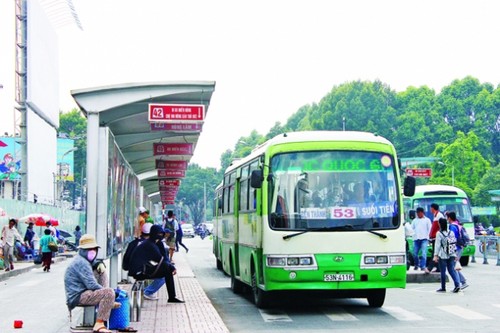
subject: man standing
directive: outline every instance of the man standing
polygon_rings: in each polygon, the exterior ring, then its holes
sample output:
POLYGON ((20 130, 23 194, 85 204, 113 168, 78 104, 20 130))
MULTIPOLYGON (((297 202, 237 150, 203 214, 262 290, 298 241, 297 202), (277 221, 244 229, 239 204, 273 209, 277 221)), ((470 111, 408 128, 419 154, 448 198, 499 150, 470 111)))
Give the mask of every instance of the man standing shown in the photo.
POLYGON ((5 271, 9 271, 15 269, 12 261, 14 252, 15 242, 16 239, 22 243, 23 239, 16 228, 17 221, 12 218, 9 221, 8 225, 5 225, 2 230, 2 236, 4 244, 3 247, 4 259, 4 263, 5 271))
POLYGON ((141 236, 142 227, 146 222, 146 220, 149 216, 149 212, 146 208, 141 206, 140 208, 139 206, 139 215, 138 215, 136 227, 134 233, 135 237, 138 238, 141 236))
MULTIPOLYGON (((435 251, 435 241, 437 232, 440 230, 439 220, 443 218, 444 218, 444 216, 439 210, 439 205, 435 203, 432 203, 430 209, 433 216, 433 220, 429 234, 429 237, 432 248, 432 253, 436 252, 435 251)), ((438 271, 438 264, 433 261, 431 261, 430 266, 428 269, 430 268, 432 272, 434 272, 438 271)))
POLYGON ((426 266, 428 239, 431 227, 431 222, 429 218, 425 216, 423 207, 418 207, 416 210, 417 216, 412 222, 412 228, 414 232, 413 236, 414 246, 414 255, 415 265, 414 270, 418 270, 419 268, 427 273, 429 272, 426 266))
MULTIPOLYGON (((451 211, 446 214, 447 216, 450 231, 454 232, 455 236, 457 240, 461 237, 461 229, 464 227, 460 225, 455 212, 451 211)), ((462 273, 461 265, 455 268, 459 279, 461 284, 461 289, 465 289, 469 286, 466 281, 466 279, 462 273)), ((463 251, 463 247, 457 241, 456 248, 456 260, 459 264, 460 262, 461 255, 463 251)))

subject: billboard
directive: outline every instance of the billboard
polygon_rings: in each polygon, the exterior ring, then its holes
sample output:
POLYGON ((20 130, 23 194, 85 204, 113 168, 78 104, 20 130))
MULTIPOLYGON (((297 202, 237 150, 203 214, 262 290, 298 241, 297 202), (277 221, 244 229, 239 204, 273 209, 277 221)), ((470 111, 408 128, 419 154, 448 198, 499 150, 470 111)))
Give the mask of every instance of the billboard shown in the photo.
POLYGON ((0 137, 0 180, 8 180, 13 181, 21 179, 19 172, 21 163, 20 146, 15 140, 17 138, 11 137, 0 137))
POLYGON ((31 110, 53 127, 56 128, 59 126, 59 79, 58 44, 57 35, 48 18, 38 1, 26 1, 27 9, 27 82, 27 92, 26 101, 31 110))

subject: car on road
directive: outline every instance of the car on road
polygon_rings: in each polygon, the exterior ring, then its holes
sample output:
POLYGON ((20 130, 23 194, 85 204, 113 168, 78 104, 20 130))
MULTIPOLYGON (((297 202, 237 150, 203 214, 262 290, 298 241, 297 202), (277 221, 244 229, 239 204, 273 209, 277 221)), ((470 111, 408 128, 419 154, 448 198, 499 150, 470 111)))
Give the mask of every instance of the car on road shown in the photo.
POLYGON ((183 237, 188 237, 193 238, 195 237, 195 233, 194 228, 192 224, 186 223, 187 224, 182 224, 181 226, 183 233, 183 237))

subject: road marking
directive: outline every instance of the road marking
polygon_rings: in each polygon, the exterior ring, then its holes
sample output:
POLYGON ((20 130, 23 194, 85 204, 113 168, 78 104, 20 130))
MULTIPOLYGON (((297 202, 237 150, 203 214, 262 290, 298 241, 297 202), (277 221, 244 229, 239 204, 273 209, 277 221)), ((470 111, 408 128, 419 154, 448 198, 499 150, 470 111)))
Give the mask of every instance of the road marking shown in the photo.
POLYGON ((438 306, 437 308, 457 316, 463 319, 470 320, 481 320, 494 319, 490 317, 474 311, 455 305, 450 305, 448 306, 438 306))
POLYGON ((292 320, 285 312, 277 310, 267 310, 259 309, 259 311, 261 315, 265 322, 291 322, 292 320))
POLYGON ((20 287, 31 287, 39 284, 43 281, 39 280, 31 280, 33 281, 28 281, 23 283, 18 286, 20 287))
POLYGON ((390 315, 395 318, 401 321, 415 321, 424 320, 424 318, 415 313, 406 310, 400 307, 390 306, 385 306, 381 309, 390 315))
POLYGON ((324 314, 331 320, 334 321, 357 321, 358 319, 353 315, 345 311, 343 308, 339 307, 331 307, 333 308, 323 309, 324 314))

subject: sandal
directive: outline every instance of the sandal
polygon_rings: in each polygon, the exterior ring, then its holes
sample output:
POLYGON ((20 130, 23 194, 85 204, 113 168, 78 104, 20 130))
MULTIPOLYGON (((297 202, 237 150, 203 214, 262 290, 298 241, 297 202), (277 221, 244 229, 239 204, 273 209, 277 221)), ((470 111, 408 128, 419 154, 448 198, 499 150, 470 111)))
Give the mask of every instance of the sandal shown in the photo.
POLYGON ((118 332, 138 332, 138 330, 133 328, 134 327, 126 327, 128 328, 118 329, 118 332))
POLYGON ((109 330, 103 325, 104 326, 100 326, 96 331, 94 328, 93 333, 113 333, 113 331, 109 330))

